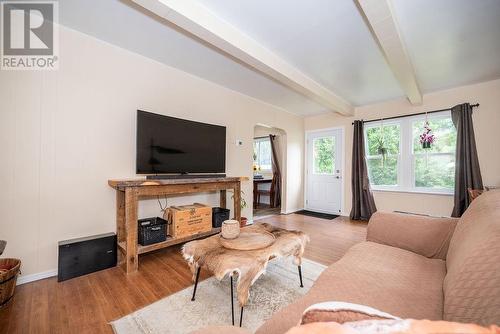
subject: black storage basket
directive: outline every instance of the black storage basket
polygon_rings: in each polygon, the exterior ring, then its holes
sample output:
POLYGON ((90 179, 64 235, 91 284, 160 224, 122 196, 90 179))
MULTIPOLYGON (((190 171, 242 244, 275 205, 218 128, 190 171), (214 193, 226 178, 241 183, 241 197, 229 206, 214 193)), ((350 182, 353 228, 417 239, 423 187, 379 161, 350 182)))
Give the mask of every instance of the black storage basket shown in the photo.
POLYGON ((218 207, 214 207, 213 209, 212 207, 212 227, 217 228, 221 227, 223 221, 224 221, 229 219, 230 211, 229 209, 222 208, 218 207))
POLYGON ((167 237, 167 228, 168 222, 160 217, 141 219, 138 222, 138 242, 143 246, 165 241, 167 237))

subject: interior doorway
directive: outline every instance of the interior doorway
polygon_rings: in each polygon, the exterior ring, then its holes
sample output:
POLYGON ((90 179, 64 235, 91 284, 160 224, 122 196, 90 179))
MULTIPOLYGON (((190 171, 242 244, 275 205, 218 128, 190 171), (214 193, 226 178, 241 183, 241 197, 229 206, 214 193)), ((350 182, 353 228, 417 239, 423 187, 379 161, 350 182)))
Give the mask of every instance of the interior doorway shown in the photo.
POLYGON ((283 130, 271 127, 260 125, 254 127, 253 158, 253 214, 254 220, 274 215, 280 214, 282 206, 284 189, 284 184, 286 141, 286 134, 283 130))

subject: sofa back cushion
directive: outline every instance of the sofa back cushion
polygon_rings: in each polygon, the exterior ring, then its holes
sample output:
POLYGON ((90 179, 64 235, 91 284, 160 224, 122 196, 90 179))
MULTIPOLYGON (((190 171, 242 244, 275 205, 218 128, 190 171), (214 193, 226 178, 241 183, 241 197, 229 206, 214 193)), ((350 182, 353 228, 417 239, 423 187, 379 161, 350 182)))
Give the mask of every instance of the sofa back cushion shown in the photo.
POLYGON ((403 249, 429 258, 446 259, 449 242, 453 233, 458 219, 454 218, 443 218, 409 214, 383 212, 377 211, 372 215, 367 228, 367 236, 365 240, 403 249))
POLYGON ((446 260, 447 272, 444 282, 444 311, 443 318, 449 321, 468 322, 487 325, 500 323, 500 189, 484 193, 475 199, 460 219, 450 242, 446 260))

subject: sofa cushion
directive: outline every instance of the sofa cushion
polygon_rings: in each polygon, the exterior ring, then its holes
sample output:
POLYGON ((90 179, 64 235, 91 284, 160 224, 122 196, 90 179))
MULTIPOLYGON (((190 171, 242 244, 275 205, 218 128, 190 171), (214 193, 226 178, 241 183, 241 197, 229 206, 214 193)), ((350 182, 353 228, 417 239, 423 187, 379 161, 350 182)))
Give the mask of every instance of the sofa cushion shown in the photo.
POLYGON ((461 218, 457 225, 449 246, 446 263, 448 272, 444 282, 444 319, 449 321, 470 322, 485 325, 500 323, 500 190, 493 190, 484 193, 473 201, 461 218))
POLYGON ((367 230, 367 236, 366 240, 411 251, 429 258, 434 258, 445 259, 446 257, 449 242, 453 234, 456 223, 458 222, 458 218, 433 217, 410 214, 393 213, 377 211, 371 218, 367 230))
POLYGON ((278 312, 258 329, 257 333, 283 333, 300 322, 302 314, 307 307, 316 303, 331 301, 341 301, 366 305, 401 318, 430 319, 441 319, 443 307, 442 283, 446 272, 444 260, 430 259, 412 252, 393 247, 370 242, 362 242, 350 248, 343 258, 326 269, 320 276, 309 292, 295 302, 278 312))

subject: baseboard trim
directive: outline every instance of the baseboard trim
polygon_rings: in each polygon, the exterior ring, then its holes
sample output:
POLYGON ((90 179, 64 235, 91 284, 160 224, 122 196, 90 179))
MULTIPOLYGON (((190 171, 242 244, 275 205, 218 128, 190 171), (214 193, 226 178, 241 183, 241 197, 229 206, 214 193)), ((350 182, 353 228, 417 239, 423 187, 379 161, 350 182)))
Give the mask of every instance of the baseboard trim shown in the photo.
POLYGON ((293 209, 287 210, 287 211, 283 213, 287 215, 290 214, 291 214, 304 209, 305 208, 295 208, 293 209))
POLYGON ((18 277, 16 285, 20 285, 40 280, 52 277, 57 276, 57 270, 50 270, 48 271, 43 272, 27 275, 23 275, 18 277))

